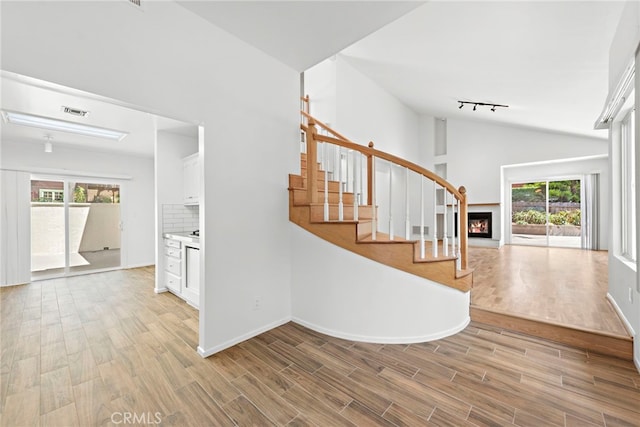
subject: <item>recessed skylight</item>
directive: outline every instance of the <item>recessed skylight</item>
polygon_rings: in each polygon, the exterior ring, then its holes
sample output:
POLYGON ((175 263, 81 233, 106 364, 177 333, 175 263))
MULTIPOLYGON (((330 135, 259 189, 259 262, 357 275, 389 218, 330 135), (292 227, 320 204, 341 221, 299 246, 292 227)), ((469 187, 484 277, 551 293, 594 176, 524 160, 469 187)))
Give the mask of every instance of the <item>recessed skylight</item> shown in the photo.
POLYGON ((65 132, 119 141, 129 134, 125 132, 109 129, 71 122, 21 113, 4 111, 3 115, 5 122, 20 125, 55 131, 65 132))

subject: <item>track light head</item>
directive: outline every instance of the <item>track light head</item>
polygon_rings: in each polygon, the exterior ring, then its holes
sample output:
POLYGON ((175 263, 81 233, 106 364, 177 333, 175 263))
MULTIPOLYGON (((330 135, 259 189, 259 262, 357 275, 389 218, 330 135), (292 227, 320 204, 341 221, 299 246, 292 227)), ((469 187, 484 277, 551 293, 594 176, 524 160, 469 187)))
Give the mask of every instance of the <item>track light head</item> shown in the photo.
POLYGON ((496 111, 496 107, 494 104, 491 109, 492 112, 495 112, 496 111))
POLYGON ((477 107, 478 104, 474 104, 473 111, 476 111, 477 107))
POLYGON ((460 104, 458 108, 461 109, 463 108, 464 103, 460 101, 459 102, 460 104))

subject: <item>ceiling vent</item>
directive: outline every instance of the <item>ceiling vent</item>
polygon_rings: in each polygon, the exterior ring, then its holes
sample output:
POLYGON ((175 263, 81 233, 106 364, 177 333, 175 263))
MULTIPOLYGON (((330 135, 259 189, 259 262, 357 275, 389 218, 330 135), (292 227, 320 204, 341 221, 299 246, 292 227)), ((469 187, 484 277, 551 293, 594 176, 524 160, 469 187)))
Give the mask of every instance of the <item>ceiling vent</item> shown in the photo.
POLYGON ((65 106, 61 106, 61 111, 68 114, 79 117, 85 117, 89 115, 89 111, 83 110, 76 108, 65 106))
POLYGON ((141 7, 141 0, 127 0, 131 3, 136 6, 141 7))

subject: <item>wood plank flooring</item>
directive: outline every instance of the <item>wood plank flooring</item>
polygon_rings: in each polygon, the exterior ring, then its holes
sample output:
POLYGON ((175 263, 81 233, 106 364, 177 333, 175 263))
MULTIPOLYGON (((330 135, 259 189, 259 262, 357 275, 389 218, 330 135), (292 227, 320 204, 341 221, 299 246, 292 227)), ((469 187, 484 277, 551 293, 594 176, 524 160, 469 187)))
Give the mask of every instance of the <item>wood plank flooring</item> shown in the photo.
POLYGON ((418 426, 427 425, 472 426, 640 426, 640 376, 632 363, 474 323, 455 336, 425 344, 387 345, 360 343, 328 337, 291 322, 203 360, 196 353, 198 312, 171 294, 153 294, 153 268, 143 268, 37 282, 27 285, 0 289, 1 326, 0 381, 0 426, 73 426, 158 424, 184 426, 314 426, 418 426))
POLYGON ((590 251, 575 249, 506 245, 499 249, 474 247, 469 248, 470 267, 474 268, 474 286, 471 293, 471 302, 473 306, 494 311, 586 330, 598 331, 623 337, 630 337, 628 332, 606 297, 608 286, 608 253, 604 251, 590 251))

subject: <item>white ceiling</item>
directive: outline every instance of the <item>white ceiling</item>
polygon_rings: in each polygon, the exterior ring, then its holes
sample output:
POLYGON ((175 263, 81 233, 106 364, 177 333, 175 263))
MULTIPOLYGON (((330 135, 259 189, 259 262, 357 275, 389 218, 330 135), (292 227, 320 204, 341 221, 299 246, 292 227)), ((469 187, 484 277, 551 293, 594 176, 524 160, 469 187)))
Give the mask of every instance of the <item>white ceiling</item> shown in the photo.
POLYGON ((286 1, 201 1, 176 0, 179 4, 212 23, 300 72, 335 54, 355 42, 424 3, 420 1, 316 1, 308 0, 286 1))
POLYGON ((2 140, 33 144, 44 144, 50 136, 54 148, 65 146, 80 146, 85 149, 106 152, 122 152, 151 158, 154 154, 155 129, 197 138, 197 125, 187 123, 129 108, 109 99, 53 84, 4 72, 1 79, 2 93, 0 108, 4 111, 22 112, 38 116, 126 132, 128 135, 118 142, 96 137, 91 137, 64 132, 47 130, 9 123, 2 123, 2 140), (62 112, 62 106, 89 111, 87 116, 81 118, 62 112))
POLYGON ((416 111, 438 117, 487 120, 560 132, 607 138, 607 131, 594 131, 593 126, 604 105, 608 92, 608 71, 609 49, 622 12, 624 2, 604 1, 572 1, 454 2, 434 1, 427 3, 342 51, 350 63, 416 111), (459 110, 457 100, 504 104, 510 107, 493 112, 486 107, 473 111, 468 105, 459 110))
MULTIPOLYGON (((514 125, 606 138, 606 131, 593 131, 593 125, 607 96, 608 50, 622 10, 622 2, 605 1, 499 2, 474 1, 470 2, 334 1, 247 1, 227 2, 205 1, 178 1, 181 5, 295 69, 301 71, 339 52, 352 64, 417 112, 442 117, 497 121, 514 125), (492 112, 487 108, 458 108, 457 100, 507 104, 509 108, 492 112)), ((89 124, 131 132, 121 143, 51 133, 54 144, 81 145, 99 150, 119 151, 148 156, 153 155, 153 140, 143 136, 148 128, 140 129, 141 123, 148 123, 151 116, 109 100, 42 82, 36 83, 3 73, 1 108, 76 121, 60 112, 61 105, 90 110, 89 124)), ((2 127, 2 138, 43 144, 45 132, 5 123, 2 127)), ((158 118, 160 128, 194 136, 197 128, 191 124, 158 118)))
POLYGON ((179 1, 183 6, 292 67, 300 71, 339 52, 355 67, 417 112, 445 118, 459 118, 497 122, 518 126, 606 139, 607 131, 592 129, 608 95, 608 69, 609 49, 624 6, 624 1, 563 0, 553 1, 472 1, 391 2, 387 1, 298 1, 294 2, 244 1, 231 2, 179 1), (471 105, 459 110, 458 100, 509 105, 494 112, 488 107, 480 107, 474 112, 471 105), (376 26, 382 28, 371 33, 376 26))

